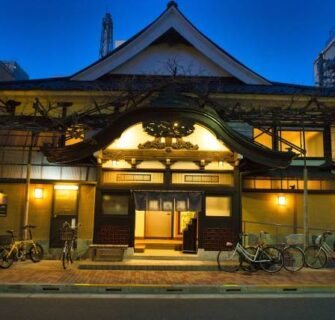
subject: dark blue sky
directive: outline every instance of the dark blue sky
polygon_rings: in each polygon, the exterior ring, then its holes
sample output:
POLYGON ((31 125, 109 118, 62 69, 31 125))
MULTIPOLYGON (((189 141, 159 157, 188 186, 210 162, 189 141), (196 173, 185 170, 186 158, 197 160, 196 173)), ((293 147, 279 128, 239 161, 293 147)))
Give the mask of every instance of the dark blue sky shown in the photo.
MULTIPOLYGON (((330 30, 335 27, 335 0, 177 0, 179 8, 196 27, 220 46, 250 68, 272 81, 313 85, 313 62, 319 52, 324 46, 328 38, 330 30)), ((98 59, 102 18, 107 10, 112 13, 114 24, 114 39, 128 39, 150 23, 166 9, 167 0, 0 0, 0 60, 16 60, 29 74, 31 78, 43 78, 57 76, 68 76, 85 67, 98 59)))

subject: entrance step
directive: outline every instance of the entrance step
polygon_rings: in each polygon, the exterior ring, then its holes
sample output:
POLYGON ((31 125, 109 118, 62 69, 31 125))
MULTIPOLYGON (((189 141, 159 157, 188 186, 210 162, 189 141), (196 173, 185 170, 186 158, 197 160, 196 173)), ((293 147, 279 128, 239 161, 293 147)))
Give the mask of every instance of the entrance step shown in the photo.
POLYGON ((141 260, 156 261, 160 260, 167 261, 200 261, 196 255, 186 255, 181 253, 179 254, 172 254, 175 252, 170 251, 169 254, 163 253, 162 249, 161 251, 160 249, 158 253, 154 253, 155 250, 149 250, 150 253, 140 254, 135 254, 131 256, 132 261, 133 260, 141 260))
POLYGON ((158 240, 136 240, 135 243, 135 253, 138 247, 140 249, 138 250, 143 250, 145 251, 147 249, 152 250, 150 249, 159 250, 172 250, 181 251, 182 249, 182 242, 178 240, 162 240, 156 239, 158 240))
POLYGON ((134 250, 135 253, 144 253, 145 251, 146 246, 143 244, 136 244, 134 250))

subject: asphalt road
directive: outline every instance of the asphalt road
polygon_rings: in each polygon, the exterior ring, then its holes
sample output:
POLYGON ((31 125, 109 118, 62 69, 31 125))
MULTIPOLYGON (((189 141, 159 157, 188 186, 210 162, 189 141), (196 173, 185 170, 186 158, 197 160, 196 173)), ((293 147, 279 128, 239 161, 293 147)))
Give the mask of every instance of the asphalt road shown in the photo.
POLYGON ((39 320, 63 320, 67 319, 76 320, 95 319, 100 320, 107 319, 111 320, 124 319, 162 320, 173 319, 193 320, 204 319, 208 320, 215 319, 249 319, 293 320, 303 319, 326 320, 334 318, 335 312, 335 296, 320 296, 278 297, 274 296, 260 297, 227 296, 223 298, 218 296, 204 296, 200 297, 188 296, 164 296, 160 298, 153 298, 153 296, 124 296, 120 297, 94 296, 79 297, 62 295, 45 297, 40 295, 24 296, 16 296, 0 297, 0 314, 2 319, 28 320, 32 319, 39 320))

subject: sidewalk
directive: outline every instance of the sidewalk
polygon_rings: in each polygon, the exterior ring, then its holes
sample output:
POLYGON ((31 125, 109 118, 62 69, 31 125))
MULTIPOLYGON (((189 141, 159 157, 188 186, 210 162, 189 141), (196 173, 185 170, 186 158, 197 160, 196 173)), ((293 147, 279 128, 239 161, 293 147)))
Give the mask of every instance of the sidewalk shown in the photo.
MULTIPOLYGON (((335 269, 331 268, 319 270, 313 270, 305 268, 296 273, 291 273, 285 270, 272 274, 261 271, 250 273, 240 271, 236 273, 226 273, 215 270, 213 263, 209 262, 210 271, 203 271, 149 270, 96 270, 78 269, 80 262, 76 262, 71 268, 64 271, 60 261, 50 260, 45 260, 35 264, 30 261, 16 262, 10 269, 0 269, 0 292, 15 293, 147 293, 213 293, 217 294, 232 293, 303 293, 307 292, 320 293, 335 293, 335 269)), ((178 263, 182 265, 188 265, 192 270, 192 264, 188 261, 178 263)), ((128 261, 122 265, 135 265, 139 262, 128 261)), ((104 263, 108 266, 114 266, 118 263, 104 263)), ((162 261, 156 261, 157 265, 162 264, 162 261)), ((142 266, 146 264, 145 260, 141 262, 142 266)), ((84 262, 89 264, 93 262, 84 262)))

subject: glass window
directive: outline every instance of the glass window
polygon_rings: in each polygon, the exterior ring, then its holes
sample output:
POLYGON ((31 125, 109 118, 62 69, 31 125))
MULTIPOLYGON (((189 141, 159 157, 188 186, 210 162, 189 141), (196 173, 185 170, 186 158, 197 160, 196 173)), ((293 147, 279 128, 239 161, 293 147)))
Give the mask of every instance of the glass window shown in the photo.
POLYGON ((206 197, 206 216, 226 217, 230 217, 231 215, 231 197, 206 197))
POLYGON ((76 190, 67 190, 55 189, 54 192, 54 215, 76 215, 77 213, 77 199, 78 191, 76 190))
POLYGON ((129 200, 129 196, 125 195, 103 195, 102 198, 102 213, 105 215, 128 215, 129 200))
POLYGON ((6 194, 0 191, 0 216, 6 216, 7 214, 7 205, 8 199, 6 194))
POLYGON ((272 149, 272 138, 271 134, 272 130, 269 130, 269 133, 265 133, 260 130, 254 127, 253 132, 254 141, 268 148, 272 149))
MULTIPOLYGON (((322 131, 305 131, 306 155, 308 157, 324 157, 323 133, 322 131)), ((282 138, 299 147, 302 148, 304 147, 303 131, 281 131, 280 134, 282 138)), ((286 151, 291 147, 284 142, 280 142, 280 151, 286 151)), ((298 151, 293 149, 293 153, 298 151)))

